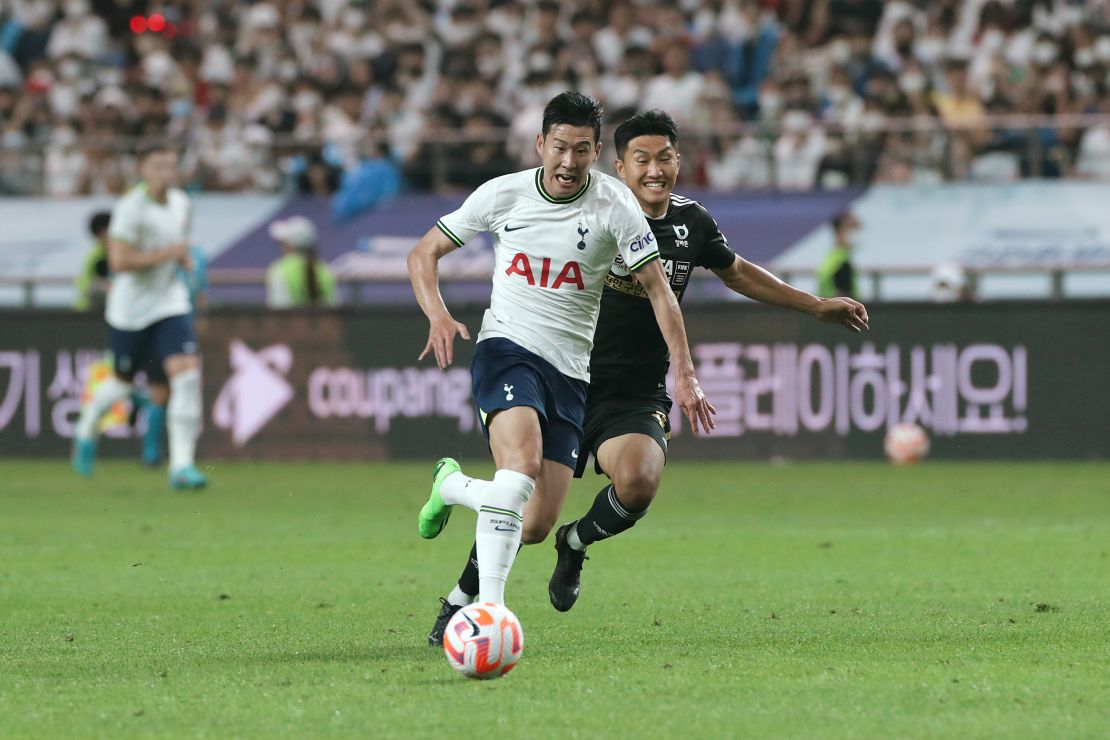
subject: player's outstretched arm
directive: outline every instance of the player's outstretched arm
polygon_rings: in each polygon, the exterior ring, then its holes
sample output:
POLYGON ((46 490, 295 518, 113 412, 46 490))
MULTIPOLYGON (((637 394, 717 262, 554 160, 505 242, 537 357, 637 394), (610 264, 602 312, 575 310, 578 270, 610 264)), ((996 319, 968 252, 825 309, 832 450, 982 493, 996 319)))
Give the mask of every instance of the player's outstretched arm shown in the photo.
POLYGON ((445 255, 458 248, 456 243, 434 226, 414 246, 407 259, 408 270, 416 298, 422 310, 429 319, 430 325, 428 340, 418 359, 422 360, 430 353, 434 354, 438 367, 443 370, 453 362, 453 344, 456 334, 467 340, 471 339, 465 325, 453 319, 444 302, 438 286, 438 261, 445 255))
POLYGON ((713 270, 730 289, 755 300, 772 305, 795 309, 807 313, 824 322, 840 324, 853 331, 860 332, 869 329, 869 320, 865 305, 848 297, 821 298, 790 286, 763 268, 737 256, 732 265, 727 268, 713 270))
POLYGON ((188 246, 184 243, 175 244, 160 250, 141 251, 129 242, 118 239, 109 239, 108 250, 109 270, 114 273, 130 272, 148 269, 163 262, 174 261, 184 264, 189 258, 188 246))
POLYGON ((649 296, 657 322, 669 349, 671 362, 676 374, 676 400, 690 423, 696 436, 702 428, 707 434, 716 427, 712 417, 716 410, 702 392, 697 381, 682 317, 677 300, 659 260, 654 260, 635 272, 636 279, 643 285, 649 296))

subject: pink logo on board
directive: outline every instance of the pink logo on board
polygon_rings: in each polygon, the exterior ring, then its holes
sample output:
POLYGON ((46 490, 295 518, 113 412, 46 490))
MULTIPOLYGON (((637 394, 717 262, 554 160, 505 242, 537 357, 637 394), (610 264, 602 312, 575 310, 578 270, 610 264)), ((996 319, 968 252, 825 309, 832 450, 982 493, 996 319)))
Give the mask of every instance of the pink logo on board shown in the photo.
POLYGON ((232 339, 229 350, 232 374, 219 393, 213 409, 213 421, 218 428, 230 430, 234 446, 241 447, 260 431, 293 398, 294 390, 285 378, 292 365, 292 350, 285 344, 276 344, 255 352, 238 339, 232 339))

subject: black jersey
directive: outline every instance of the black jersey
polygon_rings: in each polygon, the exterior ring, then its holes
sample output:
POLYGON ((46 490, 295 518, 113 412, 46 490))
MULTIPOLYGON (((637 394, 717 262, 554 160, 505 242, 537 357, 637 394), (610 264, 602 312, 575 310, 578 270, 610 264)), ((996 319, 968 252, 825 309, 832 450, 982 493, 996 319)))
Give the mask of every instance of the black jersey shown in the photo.
MULTIPOLYGON (((590 364, 591 378, 622 377, 626 383, 638 378, 654 386, 666 376, 669 359, 668 348, 656 321, 647 293, 630 275, 622 276, 610 271, 605 282, 590 364)), ((715 221, 700 203, 672 193, 667 213, 660 218, 648 220, 658 244, 660 258, 677 299, 681 301, 694 267, 720 269, 729 268, 737 257, 715 221)))

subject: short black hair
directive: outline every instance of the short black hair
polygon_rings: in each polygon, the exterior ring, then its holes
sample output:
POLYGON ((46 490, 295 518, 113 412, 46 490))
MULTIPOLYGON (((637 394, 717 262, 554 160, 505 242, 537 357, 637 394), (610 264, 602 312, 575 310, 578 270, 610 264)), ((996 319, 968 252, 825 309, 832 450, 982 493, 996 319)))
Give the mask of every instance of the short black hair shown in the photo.
POLYGON ((98 211, 92 215, 88 223, 89 233, 95 237, 98 237, 108 229, 111 213, 108 211, 98 211))
POLYGON ((854 220, 854 215, 851 210, 845 210, 836 214, 831 220, 831 224, 835 231, 838 232, 851 221, 854 220))
POLYGON ((653 109, 632 116, 619 125, 614 133, 614 141, 617 157, 622 159, 631 140, 640 136, 651 136, 655 135, 667 137, 673 146, 677 147, 678 139, 678 128, 672 117, 664 111, 657 109, 653 109))
POLYGON ((573 91, 566 91, 552 98, 545 107, 542 125, 542 133, 545 138, 553 127, 561 124, 577 127, 592 127, 594 134, 594 144, 599 143, 600 137, 603 108, 601 104, 592 98, 573 91))
POLYGON ((154 154, 167 152, 177 154, 178 150, 177 146, 169 139, 153 139, 142 142, 138 148, 138 160, 141 164, 150 156, 154 154))

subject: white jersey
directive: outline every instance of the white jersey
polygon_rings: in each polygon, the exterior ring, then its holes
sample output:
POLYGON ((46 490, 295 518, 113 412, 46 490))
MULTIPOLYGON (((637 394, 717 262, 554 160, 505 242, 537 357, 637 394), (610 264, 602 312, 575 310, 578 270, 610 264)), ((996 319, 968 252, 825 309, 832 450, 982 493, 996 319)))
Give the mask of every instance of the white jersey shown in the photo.
MULTIPOLYGON (((191 308, 188 289, 178 275, 179 263, 166 261, 144 270, 124 272, 114 275, 107 298, 105 318, 110 327, 122 330, 139 330, 170 316, 190 314, 191 308)), ((112 212, 109 225, 109 238, 127 242, 140 252, 154 251, 187 241, 191 210, 190 199, 181 189, 168 189, 165 204, 150 199, 146 186, 140 183, 129 191, 119 200, 112 212)))
POLYGON ((458 210, 440 219, 436 225, 460 247, 481 231, 493 233, 495 258, 491 306, 485 313, 477 342, 494 337, 505 337, 552 363, 559 371, 571 377, 589 381, 589 360, 604 281, 610 270, 634 271, 658 258, 657 243, 643 213, 630 189, 612 176, 591 172, 584 187, 575 195, 560 200, 548 195, 543 186, 543 168, 498 177, 477 188, 458 210))

